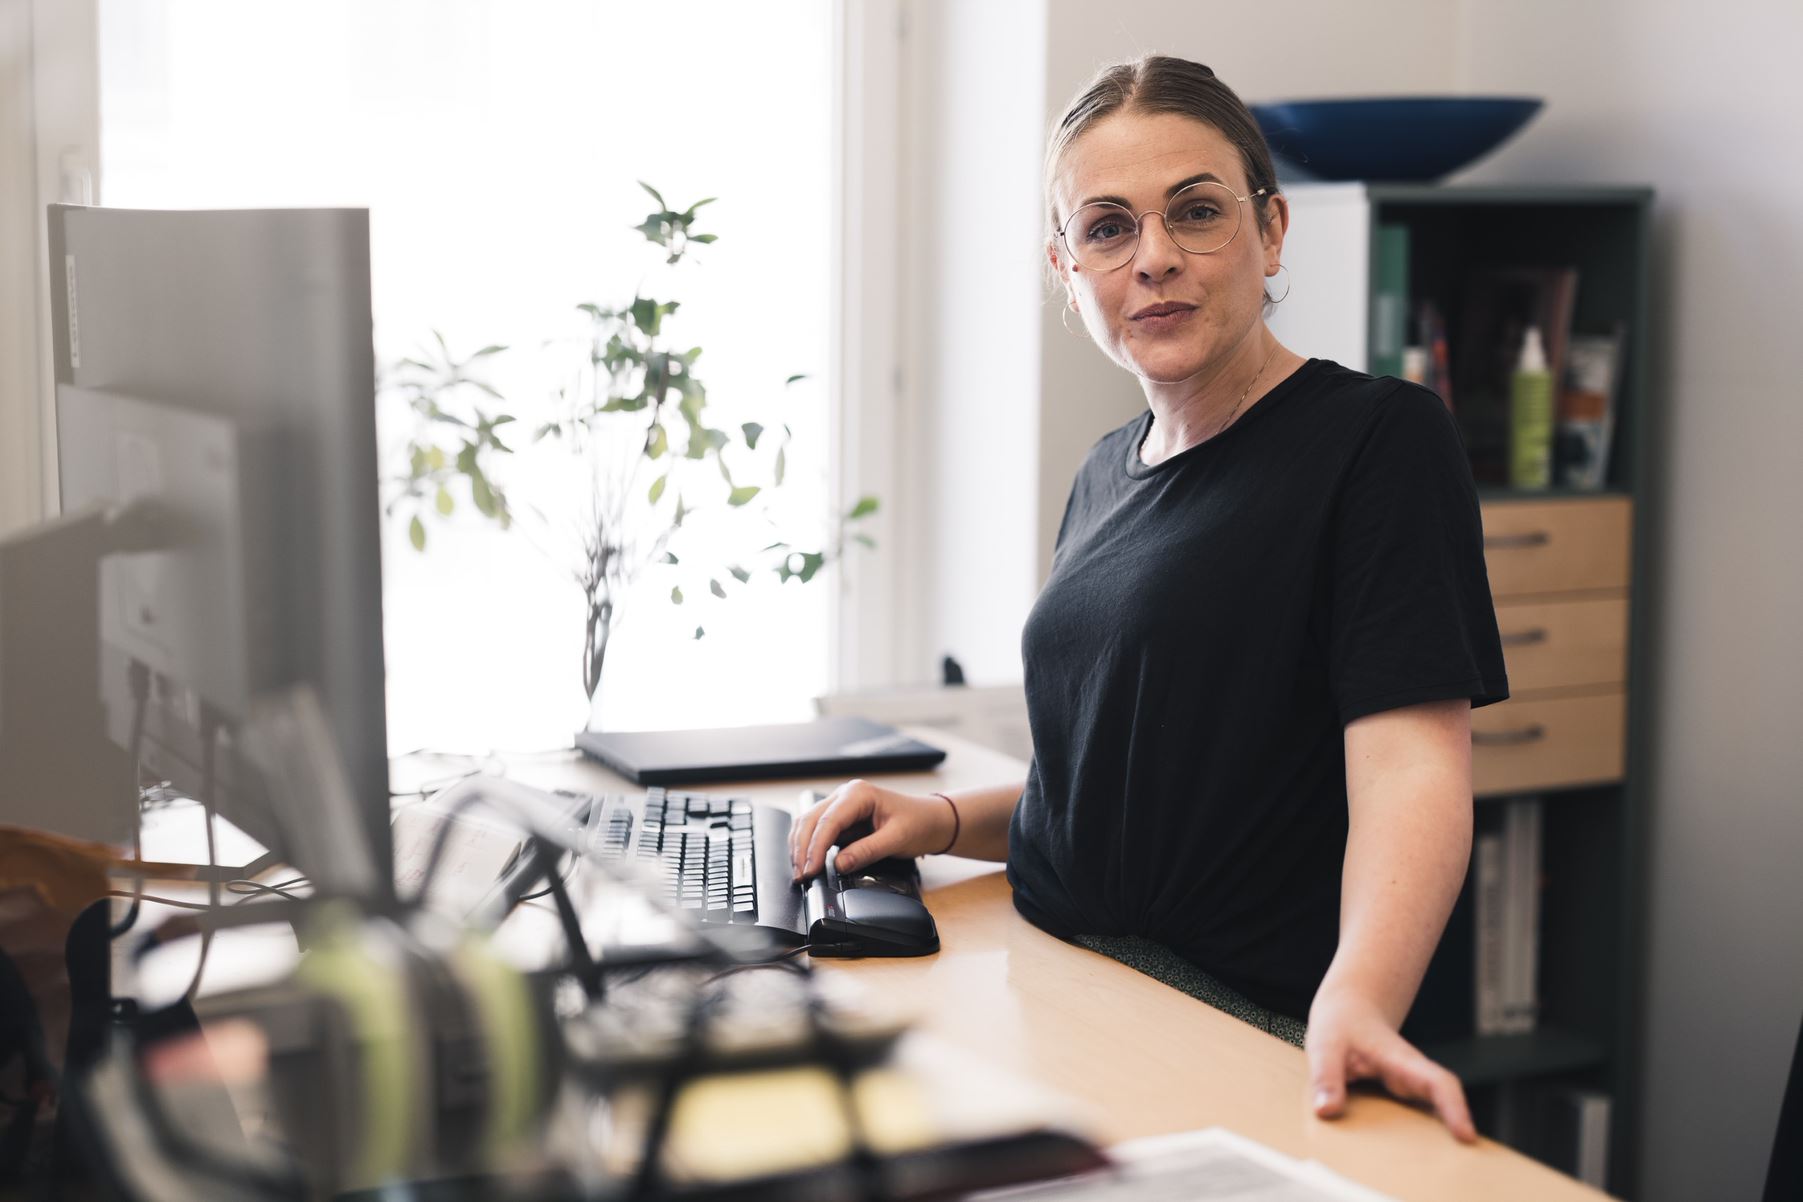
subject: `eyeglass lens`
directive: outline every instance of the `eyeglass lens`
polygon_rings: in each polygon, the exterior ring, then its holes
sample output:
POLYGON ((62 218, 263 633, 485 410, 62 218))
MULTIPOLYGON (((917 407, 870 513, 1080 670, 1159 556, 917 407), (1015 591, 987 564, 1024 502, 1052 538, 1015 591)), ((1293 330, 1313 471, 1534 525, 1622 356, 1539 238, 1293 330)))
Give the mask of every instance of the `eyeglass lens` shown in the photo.
MULTIPOLYGON (((1236 236, 1241 216, 1239 198, 1225 185, 1205 182, 1191 185, 1174 195, 1163 217, 1171 239, 1186 252, 1201 254, 1212 253, 1227 245, 1236 236)), ((1092 270, 1108 270, 1129 261, 1137 247, 1140 227, 1129 210, 1111 203, 1095 203, 1077 210, 1065 225, 1065 242, 1076 263, 1092 270)))

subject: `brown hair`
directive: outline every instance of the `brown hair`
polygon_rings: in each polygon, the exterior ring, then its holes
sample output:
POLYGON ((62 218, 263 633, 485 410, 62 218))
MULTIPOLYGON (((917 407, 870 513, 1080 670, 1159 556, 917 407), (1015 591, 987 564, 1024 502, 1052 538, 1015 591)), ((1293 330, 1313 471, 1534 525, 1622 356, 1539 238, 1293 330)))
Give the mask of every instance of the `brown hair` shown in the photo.
MULTIPOLYGON (((1277 192, 1275 171, 1263 133, 1241 99, 1205 65, 1170 56, 1149 56, 1103 69, 1072 102, 1050 136, 1046 152, 1044 184, 1050 232, 1060 225, 1053 185, 1056 171, 1068 146, 1097 123, 1116 112, 1171 113, 1187 116, 1213 127, 1239 151, 1251 193, 1265 187, 1277 192)), ((1253 211, 1261 232, 1269 222, 1268 195, 1253 200, 1253 211)))

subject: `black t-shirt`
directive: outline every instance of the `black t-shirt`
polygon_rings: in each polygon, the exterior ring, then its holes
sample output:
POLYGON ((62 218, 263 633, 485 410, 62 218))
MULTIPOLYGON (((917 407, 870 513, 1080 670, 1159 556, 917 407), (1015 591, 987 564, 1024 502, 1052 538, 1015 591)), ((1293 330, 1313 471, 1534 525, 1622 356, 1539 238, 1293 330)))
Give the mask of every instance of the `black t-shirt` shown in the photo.
POLYGON ((1069 498, 1049 579, 1023 629, 1025 684, 1035 757, 1011 822, 1008 873, 1018 910, 1052 934, 1135 934, 1161 941, 1263 1006, 1302 1018, 1336 949, 1342 865, 1348 826, 1343 727, 1358 717, 1411 704, 1466 697, 1476 706, 1506 699, 1508 689, 1483 554, 1478 500, 1458 431, 1439 398, 1420 387, 1310 359, 1216 437, 1150 467, 1138 455, 1153 418, 1149 412, 1106 436, 1088 453, 1069 498))

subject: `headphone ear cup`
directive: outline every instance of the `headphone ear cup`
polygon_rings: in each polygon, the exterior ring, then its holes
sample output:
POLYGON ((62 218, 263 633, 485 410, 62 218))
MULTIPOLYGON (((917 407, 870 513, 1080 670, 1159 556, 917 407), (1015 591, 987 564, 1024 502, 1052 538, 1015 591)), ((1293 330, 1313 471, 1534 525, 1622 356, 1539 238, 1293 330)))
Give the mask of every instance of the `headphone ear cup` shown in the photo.
POLYGON ((535 1129, 555 1093, 558 1051, 551 1001, 544 988, 495 956, 483 941, 470 936, 461 941, 444 962, 458 982, 470 1008, 486 1054, 485 1106, 480 1143, 487 1163, 498 1164, 522 1138, 535 1129))
POLYGON ((468 1172, 486 1164, 488 1116, 499 1051, 486 1038, 475 1002, 459 976, 441 957, 409 940, 405 945, 411 979, 417 1026, 424 1047, 425 1091, 419 1112, 431 1117, 419 1150, 423 1162, 418 1168, 419 1173, 468 1172))
POLYGON ((431 1079, 413 998, 418 989, 404 937, 389 923, 332 915, 321 926, 293 978, 320 1020, 318 1056, 298 1053, 281 1094, 289 1100, 284 1125, 295 1134, 305 1164, 328 1193, 416 1176, 424 1126, 431 1120, 431 1079), (302 1078, 316 1071, 325 1081, 317 1085, 302 1078))

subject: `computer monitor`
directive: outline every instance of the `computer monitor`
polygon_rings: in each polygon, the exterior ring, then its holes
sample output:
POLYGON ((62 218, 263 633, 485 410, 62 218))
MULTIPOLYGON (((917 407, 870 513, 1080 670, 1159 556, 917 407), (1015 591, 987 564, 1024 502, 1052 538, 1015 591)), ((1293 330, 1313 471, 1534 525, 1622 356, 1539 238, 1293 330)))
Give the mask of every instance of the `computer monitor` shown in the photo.
POLYGON ((339 750, 376 865, 390 865, 375 406, 367 212, 363 210, 147 211, 54 205, 49 215, 59 480, 65 514, 100 506, 154 506, 169 535, 159 550, 107 555, 100 569, 100 687, 113 743, 139 746, 146 769, 192 794, 208 790, 220 813, 272 848, 297 816, 270 812, 271 796, 248 769, 234 736, 258 698, 310 684, 339 750), (137 698, 151 685, 140 730, 137 698))

